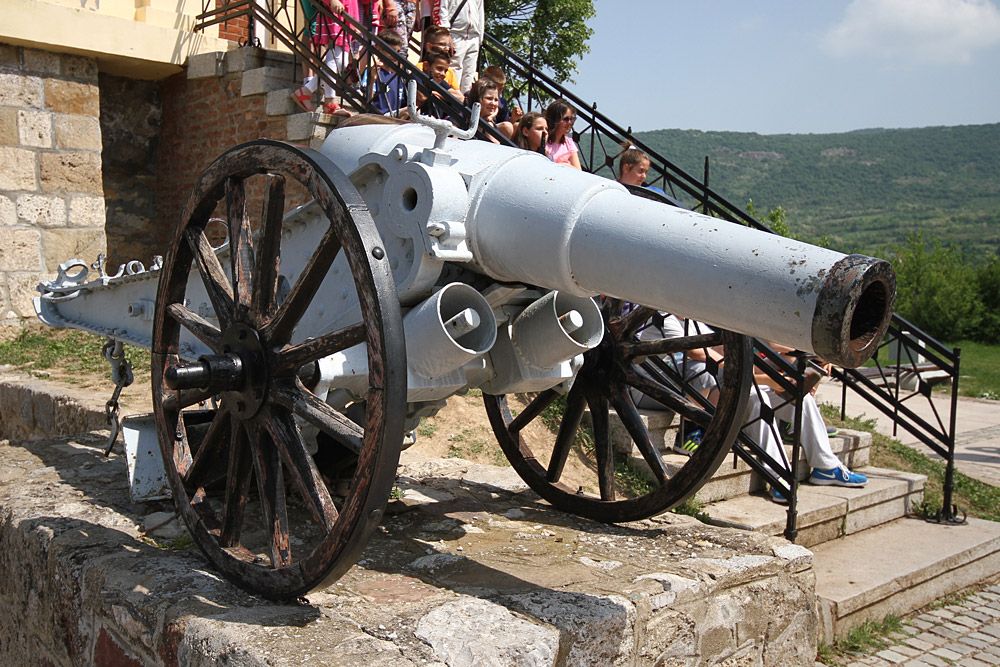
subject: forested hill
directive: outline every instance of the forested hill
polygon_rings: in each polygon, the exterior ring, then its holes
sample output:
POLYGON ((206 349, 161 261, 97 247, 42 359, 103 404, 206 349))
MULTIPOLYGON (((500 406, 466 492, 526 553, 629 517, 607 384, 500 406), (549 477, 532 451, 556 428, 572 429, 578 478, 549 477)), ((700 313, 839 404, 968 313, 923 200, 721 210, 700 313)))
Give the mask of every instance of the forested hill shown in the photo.
POLYGON ((835 134, 765 135, 749 133, 665 130, 637 133, 638 138, 689 173, 701 177, 706 154, 710 159, 710 186, 740 208, 751 198, 760 216, 778 205, 785 207, 793 234, 806 240, 828 235, 837 249, 873 252, 882 245, 900 243, 910 231, 923 230, 925 237, 955 242, 974 252, 1000 249, 1000 124, 910 129, 874 129, 835 134))

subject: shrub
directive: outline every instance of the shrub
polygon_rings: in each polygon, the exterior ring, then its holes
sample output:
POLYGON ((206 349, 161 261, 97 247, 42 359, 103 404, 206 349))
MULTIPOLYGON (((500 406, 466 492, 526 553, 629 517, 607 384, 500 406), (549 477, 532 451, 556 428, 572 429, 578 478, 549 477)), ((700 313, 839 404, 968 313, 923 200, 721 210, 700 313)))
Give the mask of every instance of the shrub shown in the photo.
POLYGON ((893 262, 897 279, 897 295, 896 310, 935 337, 951 340, 978 335, 983 314, 983 305, 980 295, 980 285, 976 269, 957 248, 941 244, 938 240, 928 244, 921 234, 912 234, 904 244, 895 249, 893 262))

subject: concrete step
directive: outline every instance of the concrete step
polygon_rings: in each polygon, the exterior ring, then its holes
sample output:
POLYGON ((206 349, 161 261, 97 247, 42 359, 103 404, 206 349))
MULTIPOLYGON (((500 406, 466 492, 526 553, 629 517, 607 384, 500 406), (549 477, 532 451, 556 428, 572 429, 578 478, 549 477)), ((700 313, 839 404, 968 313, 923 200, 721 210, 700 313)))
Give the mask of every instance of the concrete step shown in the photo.
POLYGON ((843 636, 866 620, 880 619, 889 614, 902 615, 922 607, 938 599, 996 575, 1000 570, 1000 523, 971 518, 966 525, 931 524, 917 518, 904 518, 813 547, 819 617, 819 639, 828 643, 843 636))
POLYGON ((285 65, 276 65, 272 64, 243 71, 241 83, 241 96, 265 95, 271 91, 288 88, 295 80, 294 69, 291 64, 285 65))
POLYGON ((291 95, 295 88, 289 87, 268 91, 265 108, 265 113, 270 116, 286 116, 299 113, 303 113, 299 106, 292 100, 291 95))
MULTIPOLYGON (((763 490, 765 484, 742 459, 732 456, 723 463, 710 480, 697 493, 696 500, 703 503, 715 502, 763 490)), ((670 412, 639 410, 640 415, 649 432, 652 442, 663 453, 669 469, 678 468, 686 461, 685 456, 672 453, 677 427, 670 412)), ((844 429, 830 438, 832 451, 845 465, 852 469, 861 468, 869 464, 872 438, 870 433, 844 429)), ((612 441, 617 452, 629 456, 631 466, 649 479, 653 478, 648 466, 629 436, 616 414, 612 412, 610 421, 612 441)), ((805 479, 811 470, 801 450, 795 467, 797 476, 800 481, 805 479)), ((786 456, 791 459, 791 445, 784 445, 786 456)))
MULTIPOLYGON (((870 477, 868 485, 861 489, 827 486, 800 485, 798 490, 796 543, 808 547, 851 534, 906 516, 922 501, 926 476, 870 467, 863 472, 870 477)), ((787 506, 775 504, 765 495, 745 495, 709 504, 703 508, 713 523, 776 535, 782 534, 786 526, 787 506)))

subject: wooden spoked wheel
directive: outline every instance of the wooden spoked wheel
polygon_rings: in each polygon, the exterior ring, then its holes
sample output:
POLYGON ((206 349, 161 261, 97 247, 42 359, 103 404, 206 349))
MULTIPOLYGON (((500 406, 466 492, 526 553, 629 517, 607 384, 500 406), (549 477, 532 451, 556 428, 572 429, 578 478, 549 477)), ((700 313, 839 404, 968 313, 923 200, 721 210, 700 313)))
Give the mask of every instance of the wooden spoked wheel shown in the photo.
POLYGON ((644 307, 633 308, 625 314, 622 302, 608 299, 602 305, 606 331, 600 345, 584 355, 584 363, 567 393, 552 389, 536 394, 509 396, 483 396, 493 431, 512 466, 535 492, 561 510, 606 523, 644 519, 678 505, 700 488, 721 464, 741 426, 750 389, 752 359, 749 338, 725 331, 671 338, 645 336, 639 341, 637 331, 648 326, 656 313, 644 307), (674 413, 674 425, 679 417, 705 431, 700 445, 690 457, 664 452, 653 443, 635 402, 642 393, 674 413), (719 347, 726 358, 715 405, 699 392, 695 378, 686 378, 683 363, 664 361, 674 355, 681 360, 706 347, 719 347), (612 410, 648 467, 652 480, 644 486, 627 483, 628 469, 621 467, 628 456, 612 436, 612 410), (585 460, 583 477, 564 482, 569 457, 581 458, 585 460))
POLYGON ((367 208, 345 175, 321 154, 272 141, 256 141, 230 149, 205 170, 190 199, 162 270, 155 309, 152 373, 153 400, 159 440, 175 503, 197 545, 228 578, 249 591, 273 599, 290 599, 335 580, 354 563, 380 519, 395 476, 403 434, 406 360, 400 312, 388 259, 367 208), (359 344, 366 345, 369 385, 349 418, 309 391, 318 359, 359 344), (319 288, 337 258, 349 268, 360 311, 355 322, 329 332, 296 331, 308 309, 327 306, 333 299, 319 288), (282 255, 287 187, 317 202, 323 229, 307 258, 282 255), (216 209, 223 209, 229 240, 228 258, 211 247, 205 227, 216 209), (315 442, 341 452, 341 479, 316 463, 315 442), (191 336, 212 352, 197 359, 182 359, 184 340, 191 336), (200 277, 213 313, 196 312, 192 298, 200 277), (248 206, 249 192, 260 198, 260 209, 248 206), (285 274, 283 264, 298 267, 291 281, 285 274), (302 430, 318 433, 313 443, 302 430))

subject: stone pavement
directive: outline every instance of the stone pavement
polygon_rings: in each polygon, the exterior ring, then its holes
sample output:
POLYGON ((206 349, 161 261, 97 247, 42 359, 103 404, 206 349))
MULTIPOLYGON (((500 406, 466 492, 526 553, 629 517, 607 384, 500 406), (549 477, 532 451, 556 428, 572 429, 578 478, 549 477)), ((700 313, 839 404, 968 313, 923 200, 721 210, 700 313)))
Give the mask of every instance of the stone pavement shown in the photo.
POLYGON ((958 665, 965 667, 987 667, 1000 664, 1000 584, 994 584, 958 602, 904 619, 902 631, 894 636, 896 644, 874 654, 848 663, 848 667, 890 667, 894 666, 915 667, 958 665))
MULTIPOLYGON (((956 467, 962 473, 995 486, 1000 486, 1000 401, 963 397, 959 397, 956 424, 956 467)), ((851 416, 863 416, 876 419, 876 427, 881 433, 895 437, 905 444, 910 445, 922 453, 935 457, 933 452, 909 433, 900 428, 894 436, 892 420, 852 391, 847 391, 847 414, 851 416)), ((933 394, 934 408, 923 396, 915 396, 905 401, 905 405, 931 424, 938 425, 938 416, 947 428, 950 413, 950 399, 948 394, 933 394)), ((820 383, 817 395, 818 401, 840 406, 842 388, 840 382, 830 382, 820 383)))

